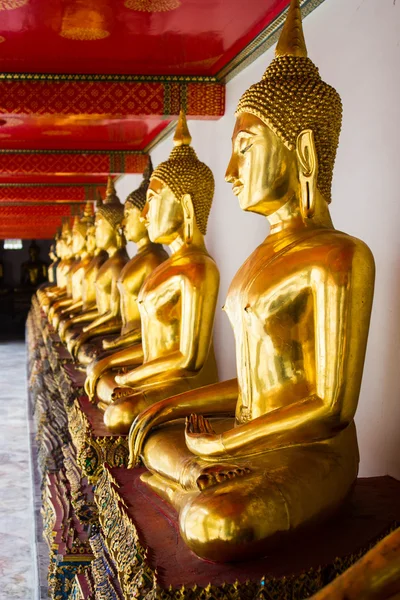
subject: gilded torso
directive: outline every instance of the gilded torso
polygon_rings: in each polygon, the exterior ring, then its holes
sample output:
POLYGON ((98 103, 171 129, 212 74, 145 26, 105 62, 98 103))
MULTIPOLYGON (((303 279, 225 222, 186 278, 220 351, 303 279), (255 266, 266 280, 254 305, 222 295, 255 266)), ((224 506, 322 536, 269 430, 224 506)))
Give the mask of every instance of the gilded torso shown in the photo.
MULTIPOLYGON (((353 280, 352 268, 356 253, 365 253, 366 245, 336 230, 321 230, 306 231, 296 239, 288 236, 275 242, 269 238, 257 248, 237 273, 231 285, 225 307, 235 334, 239 393, 236 415, 237 423, 245 422, 276 409, 316 394, 327 392, 316 388, 321 385, 334 390, 336 362, 341 367, 335 356, 323 356, 327 347, 342 355, 344 365, 354 360, 346 355, 345 345, 352 323, 347 320, 351 318, 352 286, 357 285, 353 280), (324 338, 329 335, 329 322, 331 318, 339 335, 326 346, 324 338), (326 369, 326 382, 317 381, 317 374, 326 369)), ((358 396, 358 389, 352 390, 350 383, 348 396, 358 396)), ((359 361, 354 357, 356 370, 359 361)))

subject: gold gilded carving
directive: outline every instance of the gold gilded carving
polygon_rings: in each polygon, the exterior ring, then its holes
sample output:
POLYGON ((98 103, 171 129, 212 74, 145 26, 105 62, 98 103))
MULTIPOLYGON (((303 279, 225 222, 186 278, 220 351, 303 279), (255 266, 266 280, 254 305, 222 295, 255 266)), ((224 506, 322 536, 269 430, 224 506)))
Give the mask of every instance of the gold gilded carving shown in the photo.
POLYGON ((116 467, 127 465, 129 455, 127 438, 116 436, 103 437, 94 435, 93 430, 87 417, 80 407, 78 399, 75 399, 74 403, 67 409, 69 428, 70 434, 77 453, 76 459, 83 476, 88 478, 89 483, 96 483, 99 476, 102 472, 104 462, 116 467))
POLYGON ((225 175, 243 210, 263 215, 270 222, 270 234, 241 267, 231 283, 225 308, 235 333, 237 362, 237 380, 217 383, 161 401, 142 412, 133 423, 129 437, 131 467, 141 458, 148 471, 141 479, 178 511, 181 536, 193 552, 205 559, 226 562, 265 551, 275 539, 289 537, 292 533, 335 512, 348 496, 357 477, 359 457, 354 417, 358 402, 371 312, 375 272, 373 256, 365 243, 334 229, 329 211, 332 174, 341 125, 341 99, 335 90, 321 80, 318 70, 308 57, 302 30, 299 0, 292 0, 276 55, 261 81, 247 90, 239 101, 232 141, 232 155, 225 175), (176 420, 186 418, 185 427, 176 420))

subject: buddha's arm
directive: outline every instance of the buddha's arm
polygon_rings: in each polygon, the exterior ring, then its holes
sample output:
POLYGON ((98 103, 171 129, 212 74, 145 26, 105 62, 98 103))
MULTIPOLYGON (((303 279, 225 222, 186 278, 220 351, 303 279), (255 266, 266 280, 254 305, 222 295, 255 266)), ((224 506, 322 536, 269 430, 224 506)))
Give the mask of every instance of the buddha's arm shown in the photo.
POLYGON ((186 276, 182 281, 182 306, 180 336, 180 346, 179 350, 150 361, 124 375, 116 376, 116 382, 121 385, 133 386, 148 378, 171 372, 176 372, 189 370, 195 372, 203 366, 208 354, 212 336, 215 308, 218 291, 219 277, 218 272, 214 271, 208 275, 214 279, 211 286, 194 285, 186 276))
POLYGON ((74 326, 73 325, 92 321, 98 317, 98 312, 97 308, 93 308, 93 309, 88 310, 81 313, 71 318, 70 321, 71 321, 70 326, 74 326))
POLYGON ((73 304, 62 311, 62 315, 70 315, 70 314, 78 312, 81 308, 82 310, 83 303, 82 299, 78 301, 77 301, 73 304))
POLYGON ((104 326, 104 324, 109 323, 110 325, 110 333, 121 330, 122 322, 120 315, 120 296, 116 281, 116 278, 114 278, 111 285, 110 304, 110 310, 104 313, 83 329, 84 333, 92 332, 92 335, 96 335, 95 330, 100 326, 104 326), (119 324, 119 329, 115 327, 119 324))
POLYGON ((137 364, 141 364, 143 360, 143 350, 141 344, 136 345, 95 360, 87 367, 87 377, 85 383, 85 391, 91 400, 94 396, 97 382, 103 373, 112 368, 121 368, 131 366, 137 364))
POLYGON ((139 322, 139 326, 125 334, 120 336, 114 340, 109 341, 104 339, 103 343, 103 348, 106 350, 119 348, 139 343, 142 339, 142 335, 140 323, 139 322))
POLYGON ((218 435, 210 431, 209 424, 192 417, 188 419, 186 430, 187 447, 195 454, 202 457, 219 459, 252 454, 264 451, 326 439, 334 435, 352 421, 356 408, 361 380, 372 302, 374 275, 373 262, 354 260, 341 251, 336 261, 331 250, 330 260, 326 268, 313 268, 311 279, 314 309, 314 348, 308 357, 312 372, 309 376, 310 382, 310 395, 287 405, 282 397, 282 406, 249 422, 218 435))
POLYGON ((130 452, 129 467, 134 467, 138 461, 145 441, 151 430, 155 427, 173 420, 188 417, 195 410, 202 414, 209 415, 234 415, 238 394, 237 378, 227 381, 216 383, 183 393, 158 402, 146 409, 137 417, 132 425, 129 436, 129 446, 130 452))

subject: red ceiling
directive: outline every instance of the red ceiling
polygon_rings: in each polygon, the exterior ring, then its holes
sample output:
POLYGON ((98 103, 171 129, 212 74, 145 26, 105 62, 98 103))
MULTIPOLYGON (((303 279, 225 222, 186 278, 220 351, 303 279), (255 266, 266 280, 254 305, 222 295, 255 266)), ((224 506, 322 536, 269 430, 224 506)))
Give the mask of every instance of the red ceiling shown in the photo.
POLYGON ((287 6, 289 0, 182 0, 100 0, 29 0, 24 4, 25 0, 1 0, 0 6, 23 6, 1 12, 0 35, 5 39, 0 45, 0 70, 8 72, 139 74, 168 75, 184 74, 193 75, 214 75, 243 48, 287 6), (153 12, 128 9, 125 5, 134 7, 147 5, 153 12), (102 39, 82 40, 76 38, 89 36, 107 36, 102 39))
POLYGON ((288 0, 0 0, 0 237, 40 238, 53 236, 60 223, 61 213, 46 207, 49 202, 79 202, 89 198, 105 183, 107 173, 137 172, 145 158, 129 151, 142 151, 159 136, 184 105, 189 117, 218 119, 224 112, 224 85, 218 79, 218 73, 287 7, 288 0), (7 204, 20 203, 18 214, 7 215, 7 204), (33 212, 35 205, 40 207, 46 219, 33 212), (2 184, 12 184, 8 189, 2 184))
POLYGON ((143 148, 169 124, 170 120, 154 117, 146 119, 132 118, 116 118, 102 119, 92 115, 72 115, 62 116, 56 115, 36 116, 16 115, 0 116, 0 147, 4 149, 24 149, 28 148, 43 149, 120 150, 138 150, 143 148))

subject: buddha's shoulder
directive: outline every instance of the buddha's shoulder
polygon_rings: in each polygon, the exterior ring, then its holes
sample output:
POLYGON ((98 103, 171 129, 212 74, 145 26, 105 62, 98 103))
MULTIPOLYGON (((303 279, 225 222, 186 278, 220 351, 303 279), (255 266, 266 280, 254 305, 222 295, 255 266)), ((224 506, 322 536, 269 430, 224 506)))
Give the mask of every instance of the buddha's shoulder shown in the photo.
POLYGON ((337 230, 320 231, 312 238, 303 240, 299 245, 305 255, 308 248, 310 249, 310 261, 314 260, 319 256, 331 262, 337 259, 341 259, 345 262, 362 261, 373 266, 374 262, 373 254, 367 244, 361 240, 344 232, 337 230))

